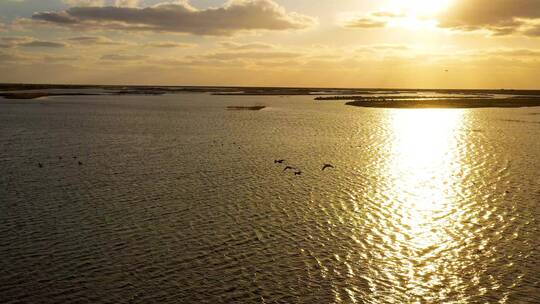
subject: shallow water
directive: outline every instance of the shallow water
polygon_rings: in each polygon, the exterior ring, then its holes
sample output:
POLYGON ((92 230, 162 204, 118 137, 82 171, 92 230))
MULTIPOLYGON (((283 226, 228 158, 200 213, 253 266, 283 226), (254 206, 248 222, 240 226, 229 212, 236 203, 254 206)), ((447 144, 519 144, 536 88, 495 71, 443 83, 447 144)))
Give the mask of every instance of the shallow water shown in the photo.
POLYGON ((342 102, 315 103, 311 97, 210 96, 203 93, 159 96, 113 96, 59 97, 30 101, 0 101, 0 297, 2 303, 432 303, 540 303, 540 184, 540 108, 519 109, 429 110, 368 109, 343 106, 342 102), (267 105, 263 111, 225 111, 226 106, 267 105), (299 177, 273 162, 281 157, 304 173, 299 177), (321 171, 322 163, 331 163, 337 168, 321 171))

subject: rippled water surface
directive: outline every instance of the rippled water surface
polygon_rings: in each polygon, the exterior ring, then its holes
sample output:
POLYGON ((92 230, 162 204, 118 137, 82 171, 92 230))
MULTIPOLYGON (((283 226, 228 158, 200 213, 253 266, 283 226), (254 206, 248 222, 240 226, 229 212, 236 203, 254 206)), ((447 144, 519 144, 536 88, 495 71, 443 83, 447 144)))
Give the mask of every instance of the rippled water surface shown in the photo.
POLYGON ((0 101, 0 303, 540 303, 540 108, 518 109, 432 110, 365 109, 344 106, 342 102, 315 103, 311 97, 234 97, 188 94, 157 96, 60 97, 31 101, 0 101), (263 111, 225 111, 226 106, 267 105, 263 111), (299 168, 301 176, 283 170, 286 165, 299 168), (320 171, 323 163, 332 163, 336 168, 320 171), (286 159, 285 165, 274 164, 274 159, 286 159))

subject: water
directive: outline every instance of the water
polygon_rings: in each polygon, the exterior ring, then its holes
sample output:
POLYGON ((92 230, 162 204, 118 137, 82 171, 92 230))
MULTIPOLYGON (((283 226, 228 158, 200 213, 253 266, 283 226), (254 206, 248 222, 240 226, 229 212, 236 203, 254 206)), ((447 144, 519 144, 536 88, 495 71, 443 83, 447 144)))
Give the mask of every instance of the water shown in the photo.
POLYGON ((540 109, 411 110, 367 109, 343 106, 343 102, 315 103, 311 97, 249 97, 186 94, 158 96, 106 96, 60 97, 30 101, 0 101, 0 298, 2 303, 460 303, 540 303, 540 204, 540 140, 540 109), (263 111, 226 111, 225 106, 268 105, 263 111), (282 158, 304 173, 300 176, 284 171, 274 160, 282 158), (337 168, 321 171, 323 163, 331 163, 337 168))

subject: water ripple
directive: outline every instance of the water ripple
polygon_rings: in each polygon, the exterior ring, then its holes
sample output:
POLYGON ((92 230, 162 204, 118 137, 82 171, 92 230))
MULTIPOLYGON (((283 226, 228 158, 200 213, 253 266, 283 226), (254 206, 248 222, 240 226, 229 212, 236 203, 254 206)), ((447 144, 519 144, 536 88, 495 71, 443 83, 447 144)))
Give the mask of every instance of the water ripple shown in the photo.
POLYGON ((533 109, 491 110, 388 110, 349 108, 339 103, 314 104, 310 98, 254 97, 268 108, 260 112, 224 111, 226 106, 253 102, 253 98, 195 95, 147 97, 52 97, 47 107, 32 102, 0 104, 0 202, 0 297, 4 303, 48 302, 138 303, 539 303, 539 212, 540 190, 537 177, 540 127, 536 124, 517 121, 538 121, 533 109), (281 158, 304 173, 298 178, 272 161, 281 158), (336 169, 321 171, 322 163, 332 163, 336 169))

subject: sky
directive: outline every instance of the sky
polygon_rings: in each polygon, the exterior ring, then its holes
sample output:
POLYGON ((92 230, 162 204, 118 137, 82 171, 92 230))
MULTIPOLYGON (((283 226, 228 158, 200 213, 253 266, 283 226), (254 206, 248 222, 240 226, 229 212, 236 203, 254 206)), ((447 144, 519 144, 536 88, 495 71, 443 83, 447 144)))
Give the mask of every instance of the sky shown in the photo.
POLYGON ((540 0, 226 0, 0 0, 0 82, 95 84, 262 86, 425 88, 439 88, 540 89, 540 0))

